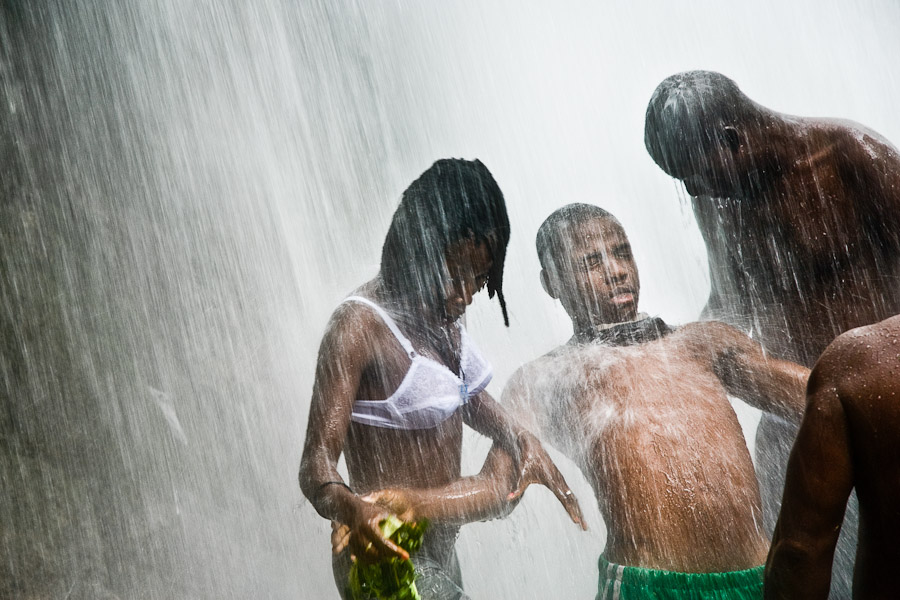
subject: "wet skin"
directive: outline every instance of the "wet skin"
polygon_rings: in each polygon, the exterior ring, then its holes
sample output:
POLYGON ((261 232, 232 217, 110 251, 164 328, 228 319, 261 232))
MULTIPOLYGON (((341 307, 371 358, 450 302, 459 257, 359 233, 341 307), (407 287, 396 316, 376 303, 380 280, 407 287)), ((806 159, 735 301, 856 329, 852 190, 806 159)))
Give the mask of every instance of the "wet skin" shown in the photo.
MULTIPOLYGON (((724 321, 750 333, 772 354, 810 367, 835 336, 850 329, 880 321, 900 311, 900 156, 892 145, 876 133, 856 123, 841 120, 804 118, 781 114, 756 104, 738 91, 729 97, 740 115, 728 117, 711 111, 694 117, 692 125, 707 132, 711 143, 705 147, 647 149, 665 171, 684 182, 708 252, 711 292, 702 317, 724 321), (659 150, 673 151, 678 160, 668 165, 659 150)), ((767 530, 772 531, 778 513, 787 459, 797 430, 793 426, 764 414, 757 430, 756 453, 767 530)), ((843 580, 848 578, 853 564, 855 507, 851 502, 846 532, 838 552, 843 580)), ((648 119, 648 134, 654 134, 648 119)))
POLYGON ((738 420, 726 396, 731 393, 767 410, 774 408, 767 402, 781 402, 780 412, 799 416, 805 370, 793 364, 766 360, 758 346, 739 332, 723 324, 710 322, 691 324, 660 340, 625 348, 585 344, 570 344, 521 368, 508 386, 503 399, 523 414, 531 414, 538 434, 576 462, 593 486, 608 532, 605 557, 619 564, 684 572, 720 572, 751 568, 763 564, 769 543, 761 527, 761 504, 753 466, 738 420))
POLYGON ((572 319, 577 336, 594 327, 605 324, 633 320, 637 314, 637 303, 640 291, 640 281, 629 241, 620 225, 613 221, 605 219, 591 219, 590 221, 571 225, 566 238, 566 262, 557 266, 561 276, 565 278, 567 285, 563 286, 544 270, 541 275, 542 287, 553 297, 558 299, 572 319))
POLYGON ((601 218, 573 228, 567 257, 553 272, 541 275, 548 293, 560 299, 573 321, 575 336, 568 344, 520 368, 504 390, 504 401, 544 438, 576 462, 592 484, 608 530, 606 559, 626 565, 687 572, 718 572, 750 568, 763 563, 769 545, 761 526, 761 504, 752 462, 728 394, 789 420, 799 421, 808 370, 795 364, 766 357, 759 345, 728 325, 713 322, 689 324, 663 339, 628 347, 614 347, 590 343, 591 332, 600 319, 584 318, 621 309, 624 299, 615 292, 629 287, 634 298, 633 310, 619 311, 623 317, 634 316, 639 293, 637 270, 620 225, 601 218), (600 255, 599 266, 590 258, 600 255), (594 289, 594 298, 584 291, 594 289))
POLYGON ((707 135, 690 147, 657 146, 649 108, 647 124, 648 152, 664 171, 684 183, 707 248, 712 286, 705 314, 752 330, 766 348, 782 357, 811 367, 826 346, 841 332, 900 313, 900 203, 900 155, 890 143, 876 133, 850 121, 805 118, 781 114, 754 103, 737 89, 729 90, 724 76, 714 75, 705 92, 702 84, 685 84, 699 100, 683 100, 680 91, 661 83, 650 105, 671 104, 689 107, 677 126, 703 130, 707 135), (736 114, 718 114, 712 101, 701 100, 721 93, 736 109, 736 114))
MULTIPOLYGON (((793 118, 780 126, 772 125, 765 133, 747 132, 747 138, 758 135, 754 145, 767 144, 765 162, 780 165, 768 168, 772 175, 758 174, 755 185, 720 186, 719 196, 693 195, 692 205, 708 249, 712 287, 705 314, 750 328, 767 349, 787 359, 811 366, 829 343, 842 331, 875 322, 900 311, 900 155, 875 133, 834 121, 793 118)), ((728 167, 747 170, 754 157, 741 156, 728 167)))
POLYGON ((807 409, 789 461, 783 502, 766 570, 766 598, 804 599, 827 598, 833 553, 850 490, 856 488, 860 504, 859 539, 853 582, 853 598, 891 599, 900 597, 900 582, 893 573, 900 558, 897 541, 900 537, 900 454, 897 441, 900 435, 900 317, 893 318, 843 334, 828 347, 816 365, 810 378, 807 409))
MULTIPOLYGON (((337 307, 321 343, 300 476, 301 488, 321 515, 347 526, 337 534, 339 546, 351 542, 354 554, 374 559, 381 555, 407 554, 382 537, 377 524, 391 511, 408 519, 427 518, 434 520, 451 546, 460 523, 504 515, 512 506, 507 495, 523 482, 539 482, 549 486, 560 498, 574 520, 581 520, 577 502, 536 438, 520 429, 485 391, 470 400, 466 406, 434 428, 418 430, 394 430, 353 423, 350 418, 354 401, 387 399, 399 387, 411 365, 410 358, 381 318, 370 307, 350 301, 337 307), (473 478, 460 478, 460 464, 463 422, 496 441, 481 473, 473 478), (336 467, 342 451, 346 457, 352 492, 340 485, 324 484, 342 480, 336 467), (485 484, 480 494, 461 493, 459 487, 471 480, 485 484), (359 495, 377 492, 365 500, 359 495)), ((459 372, 460 334, 455 322, 485 283, 492 262, 486 246, 467 239, 448 248, 446 255, 446 281, 443 304, 424 314, 396 313, 397 300, 388 296, 377 278, 353 293, 369 298, 391 313, 418 353, 447 366, 452 372, 459 372)))

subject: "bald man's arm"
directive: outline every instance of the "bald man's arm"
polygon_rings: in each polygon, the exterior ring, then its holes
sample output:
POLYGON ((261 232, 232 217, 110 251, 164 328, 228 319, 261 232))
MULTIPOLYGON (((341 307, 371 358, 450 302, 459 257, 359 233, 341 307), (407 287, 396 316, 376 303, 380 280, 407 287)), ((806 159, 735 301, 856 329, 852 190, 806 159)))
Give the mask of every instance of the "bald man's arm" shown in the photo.
POLYGON ((789 460, 781 510, 766 565, 765 580, 765 598, 791 600, 826 599, 829 593, 832 561, 848 498, 853 486, 853 472, 850 454, 847 423, 836 385, 841 366, 840 353, 825 352, 810 377, 807 408, 789 460))

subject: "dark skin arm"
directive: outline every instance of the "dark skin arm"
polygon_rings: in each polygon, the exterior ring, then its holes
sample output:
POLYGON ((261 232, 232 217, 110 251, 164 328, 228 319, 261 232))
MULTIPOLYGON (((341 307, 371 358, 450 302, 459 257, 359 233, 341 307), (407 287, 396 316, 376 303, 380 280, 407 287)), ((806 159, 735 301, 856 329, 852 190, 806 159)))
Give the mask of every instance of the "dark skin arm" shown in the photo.
MULTIPOLYGON (((520 429, 528 432, 527 437, 534 440, 534 443, 539 444, 539 438, 530 432, 537 432, 541 439, 549 440, 553 444, 553 439, 546 436, 546 431, 542 429, 542 422, 538 415, 538 404, 540 400, 533 397, 532 390, 526 383, 528 379, 526 372, 527 367, 523 367, 513 374, 503 391, 503 403, 515 417, 517 425, 520 429)), ((557 483, 555 488, 547 484, 564 505, 571 517, 573 514, 564 498, 569 497, 571 503, 577 508, 577 504, 572 494, 561 475, 553 468, 558 476, 557 483)), ((529 484, 536 481, 533 476, 523 476, 520 480, 516 490, 510 497, 517 497, 522 494, 529 484)), ((573 516, 573 521, 581 525, 583 529, 587 531, 587 526, 579 509, 577 521, 573 516)), ((528 473, 527 469, 523 472, 528 473)))
MULTIPOLYGON (((337 466, 349 425, 353 405, 363 372, 371 360, 373 340, 367 338, 366 332, 377 328, 366 311, 353 311, 351 307, 341 307, 329 327, 321 344, 300 475, 300 487, 321 516, 348 526, 356 555, 363 551, 373 559, 380 555, 407 556, 405 552, 382 535, 379 524, 389 514, 384 505, 363 499, 344 487, 337 466)), ((402 496, 394 489, 397 507, 406 511, 406 495, 416 494, 411 501, 421 508, 422 515, 432 519, 461 523, 497 516, 509 511, 510 492, 520 495, 530 483, 542 483, 555 492, 575 523, 583 524, 580 508, 562 476, 535 437, 520 428, 515 428, 510 418, 488 394, 482 393, 470 401, 463 418, 479 431, 499 439, 482 472, 476 477, 462 479, 439 488, 418 490, 404 489, 402 496), (495 481, 510 481, 509 485, 498 485, 495 481)))
POLYGON ((413 521, 424 519, 455 525, 503 517, 510 513, 516 504, 508 499, 513 489, 515 471, 513 462, 507 453, 495 442, 490 451, 481 470, 477 475, 460 478, 444 486, 431 489, 392 488, 375 491, 363 497, 366 501, 381 505, 405 521, 413 521))
POLYGON ((728 325, 710 322, 701 325, 709 336, 709 344, 714 350, 714 369, 728 393, 763 411, 771 413, 795 424, 800 422, 804 411, 806 387, 810 369, 794 363, 778 359, 766 354, 761 346, 743 333, 728 325))
POLYGON ((846 418, 835 383, 830 375, 836 365, 824 355, 810 377, 807 409, 788 463, 785 489, 779 519, 774 532, 772 545, 767 559, 765 579, 765 598, 791 600, 826 599, 829 593, 832 562, 848 498, 854 485, 846 418))
MULTIPOLYGON (((362 497, 364 501, 374 504, 396 515, 403 521, 412 522, 423 519, 455 525, 504 517, 510 513, 518 503, 518 499, 510 499, 516 474, 515 466, 510 456, 495 441, 479 474, 473 476, 460 478, 442 487, 431 489, 391 488, 373 492, 362 497)), ((350 528, 333 522, 332 549, 335 554, 339 553, 350 543, 350 528)))
MULTIPOLYGON (((585 530, 587 529, 580 507, 574 495, 536 436, 513 419, 489 394, 482 392, 466 405, 464 416, 465 422, 481 433, 496 440, 487 457, 480 473, 474 476, 461 478, 442 487, 430 489, 385 489, 368 494, 364 499, 380 505, 406 520, 428 519, 456 524, 502 517, 513 510, 529 485, 533 483, 543 484, 555 494, 573 521, 585 530)), ((347 532, 346 528, 338 528, 333 539, 333 547, 337 552, 346 544, 347 532)))
POLYGON ((371 318, 361 311, 353 311, 353 307, 345 306, 336 313, 321 343, 318 359, 306 437, 299 475, 301 490, 320 515, 325 518, 347 524, 356 535, 357 543, 363 548, 372 548, 380 555, 408 557, 408 553, 383 536, 378 524, 389 515, 385 509, 363 500, 344 485, 337 467, 349 426, 352 408, 362 375, 373 355, 365 331, 371 331, 371 318))
MULTIPOLYGON (((403 521, 414 521, 425 519, 458 525, 474 521, 481 521, 504 517, 516 507, 527 487, 533 483, 541 483, 535 474, 528 470, 524 474, 520 473, 510 455, 495 441, 479 474, 461 478, 443 487, 431 489, 417 489, 397 488, 381 490, 363 496, 363 500, 376 504, 395 514, 403 521)), ((561 489, 566 491, 554 490, 565 507, 572 506, 578 513, 566 509, 574 522, 587 530, 577 502, 560 474, 561 489)), ((332 543, 334 553, 340 553, 350 541, 350 529, 335 522, 332 543)))
MULTIPOLYGON (((505 441, 495 441, 479 474, 461 478, 441 487, 429 489, 394 488, 376 491, 363 498, 384 507, 404 520, 416 520, 421 518, 459 525, 469 522, 502 517, 512 511, 527 488, 534 483, 543 484, 555 494, 573 521, 586 530, 586 526, 578 502, 560 473, 536 437, 526 429, 514 423, 505 411, 487 393, 481 393, 469 402, 469 418, 484 419, 482 433, 498 437, 505 436, 505 441), (518 460, 505 448, 513 443, 518 455, 518 460)), ((346 535, 343 531, 339 537, 346 535)))
POLYGON ((520 425, 485 391, 470 400, 463 411, 464 421, 471 427, 483 435, 495 440, 511 457, 515 476, 509 497, 518 498, 531 483, 543 484, 553 492, 569 515, 573 522, 586 529, 580 506, 565 480, 535 435, 520 425))

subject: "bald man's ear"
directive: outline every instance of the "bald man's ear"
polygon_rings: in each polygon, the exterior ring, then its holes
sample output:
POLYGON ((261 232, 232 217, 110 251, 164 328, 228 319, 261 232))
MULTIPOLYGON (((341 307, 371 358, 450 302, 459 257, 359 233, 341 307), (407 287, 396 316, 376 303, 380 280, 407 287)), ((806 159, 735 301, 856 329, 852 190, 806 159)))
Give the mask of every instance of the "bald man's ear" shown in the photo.
POLYGON ((722 133, 722 138, 730 150, 734 153, 738 152, 742 143, 742 137, 739 131, 734 126, 724 126, 722 133))
POLYGON ((541 284, 546 293, 555 299, 560 298, 554 287, 549 274, 546 270, 542 269, 540 275, 541 284))

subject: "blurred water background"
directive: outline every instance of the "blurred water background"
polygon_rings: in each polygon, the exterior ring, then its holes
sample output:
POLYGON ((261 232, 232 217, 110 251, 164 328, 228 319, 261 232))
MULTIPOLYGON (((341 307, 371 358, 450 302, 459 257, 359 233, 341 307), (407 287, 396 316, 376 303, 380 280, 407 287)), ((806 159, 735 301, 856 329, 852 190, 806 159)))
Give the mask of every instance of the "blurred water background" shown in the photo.
MULTIPOLYGON (((708 293, 705 251, 683 191, 653 164, 643 147, 643 114, 651 92, 666 75, 693 68, 717 70, 733 78, 752 99, 782 112, 854 119, 899 141, 900 4, 890 1, 793 0, 653 2, 446 2, 115 0, 2 1, 0 11, 0 201, 0 597, 18 598, 336 598, 330 571, 328 525, 301 497, 296 481, 318 343, 330 311, 351 289, 376 273, 385 230, 403 189, 438 157, 481 158, 506 194, 513 230, 505 277, 512 327, 504 329, 497 305, 479 297, 468 313, 468 328, 495 368, 495 397, 515 368, 567 339, 571 328, 563 310, 540 289, 533 235, 550 211, 572 201, 597 203, 620 217, 632 239, 643 281, 642 308, 675 323, 696 319, 708 293)), ((587 513, 591 532, 580 533, 545 489, 532 489, 510 519, 465 527, 458 545, 467 590, 475 598, 592 598, 605 532, 590 489, 573 464, 554 452, 587 513)), ((473 434, 466 437, 465 471, 476 472, 490 444, 473 434)), ((752 435, 757 414, 739 406, 741 421, 752 435)))

